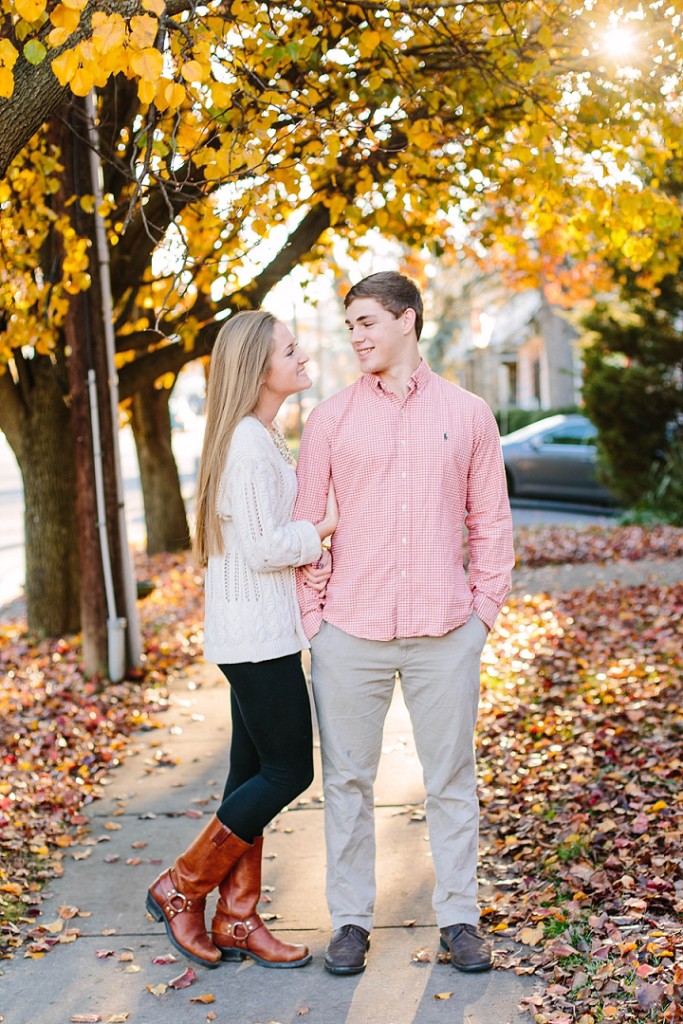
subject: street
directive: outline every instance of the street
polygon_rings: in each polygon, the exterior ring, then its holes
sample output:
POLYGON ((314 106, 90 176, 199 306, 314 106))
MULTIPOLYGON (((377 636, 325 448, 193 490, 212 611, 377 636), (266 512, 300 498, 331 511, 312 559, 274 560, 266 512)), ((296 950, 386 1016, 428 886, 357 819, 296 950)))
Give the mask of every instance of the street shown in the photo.
MULTIPOLYGON (((23 491, 20 471, 13 453, 4 436, 0 433, 0 512, 2 524, 0 551, 2 570, 0 577, 0 617, 21 594, 24 580, 23 491)), ((512 503, 514 526, 537 526, 558 524, 579 525, 607 525, 615 521, 615 512, 590 506, 575 506, 553 502, 543 502, 526 499, 514 499, 512 503)), ((128 427, 121 429, 119 438, 129 544, 142 545, 145 539, 144 514, 136 451, 132 431, 128 427)), ((191 502, 198 458, 201 448, 201 435, 199 431, 176 430, 173 434, 173 446, 186 502, 191 502)))

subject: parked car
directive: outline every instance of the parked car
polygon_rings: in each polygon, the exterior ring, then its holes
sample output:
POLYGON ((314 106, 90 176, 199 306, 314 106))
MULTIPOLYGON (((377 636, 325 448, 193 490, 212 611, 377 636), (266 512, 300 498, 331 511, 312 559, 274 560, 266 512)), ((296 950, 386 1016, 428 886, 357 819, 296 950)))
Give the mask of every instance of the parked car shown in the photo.
POLYGON ((531 496, 572 500, 601 504, 615 504, 619 501, 598 478, 596 439, 597 430, 590 420, 579 414, 551 416, 509 433, 501 438, 509 495, 514 496, 531 496))

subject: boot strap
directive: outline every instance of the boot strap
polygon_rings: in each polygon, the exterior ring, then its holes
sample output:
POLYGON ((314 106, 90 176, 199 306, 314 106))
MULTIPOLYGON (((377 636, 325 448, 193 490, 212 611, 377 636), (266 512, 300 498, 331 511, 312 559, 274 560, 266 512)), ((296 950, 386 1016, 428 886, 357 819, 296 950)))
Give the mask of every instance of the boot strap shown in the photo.
POLYGON ((263 923, 258 915, 246 919, 227 923, 222 923, 221 927, 238 942, 242 942, 246 941, 251 933, 263 926, 263 923))
POLYGON ((188 897, 183 893, 174 888, 170 888, 165 894, 165 902, 164 911, 167 917, 171 918, 183 912, 196 912, 197 909, 192 898, 188 897), (173 900, 180 901, 180 906, 174 905, 173 900))

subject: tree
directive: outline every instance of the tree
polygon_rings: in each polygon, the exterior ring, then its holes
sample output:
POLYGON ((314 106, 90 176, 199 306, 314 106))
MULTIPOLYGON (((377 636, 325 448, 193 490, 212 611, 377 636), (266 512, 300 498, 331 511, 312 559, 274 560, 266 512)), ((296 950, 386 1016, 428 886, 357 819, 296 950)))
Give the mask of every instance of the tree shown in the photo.
POLYGON ((609 484, 629 503, 637 503, 652 486, 652 468, 670 457, 672 443, 676 436, 675 425, 683 422, 683 387, 681 381, 683 366, 683 280, 679 274, 662 279, 654 291, 640 287, 632 274, 624 274, 618 301, 599 304, 584 321, 590 341, 584 352, 585 373, 584 396, 587 413, 599 428, 599 440, 609 484))
MULTIPOLYGON (((619 245, 638 272, 660 277, 679 258, 674 239, 682 221, 678 201, 659 190, 654 173, 679 146, 673 98, 657 92, 680 73, 680 41, 673 8, 647 7, 646 16, 657 31, 643 34, 642 67, 621 72, 603 59, 600 33, 615 11, 597 3, 589 16, 580 2, 548 7, 522 0, 499 7, 479 0, 453 4, 326 0, 217 4, 202 8, 145 0, 139 6, 121 2, 4 0, 5 34, 0 51, 0 131, 37 97, 48 113, 64 95, 97 92, 114 292, 120 396, 149 411, 164 399, 164 387, 188 360, 208 353, 220 320, 238 308, 256 304, 296 264, 324 262, 334 236, 355 253, 371 229, 399 238, 407 246, 448 254, 460 247, 465 222, 471 249, 511 253, 526 273, 539 268, 562 284, 565 256, 619 245), (647 185, 635 173, 644 161, 654 169, 647 185), (618 233, 636 224, 635 245, 618 233)), ((57 387, 56 369, 67 365, 64 331, 73 296, 89 286, 88 239, 74 229, 66 210, 57 213, 52 198, 63 174, 59 152, 27 123, 5 148, 5 159, 17 152, 0 187, 3 273, 0 296, 6 311, 0 359, 11 371, 0 378, 0 424, 14 445, 25 477, 46 478, 27 464, 25 429, 37 412, 27 376, 57 387), (59 237, 65 258, 54 260, 59 237)), ((136 440, 151 456, 167 442, 167 419, 157 414, 143 427, 133 411, 136 440)), ((60 472, 70 446, 62 443, 51 473, 60 472)), ((40 626, 42 611, 29 602, 29 618, 40 626)))

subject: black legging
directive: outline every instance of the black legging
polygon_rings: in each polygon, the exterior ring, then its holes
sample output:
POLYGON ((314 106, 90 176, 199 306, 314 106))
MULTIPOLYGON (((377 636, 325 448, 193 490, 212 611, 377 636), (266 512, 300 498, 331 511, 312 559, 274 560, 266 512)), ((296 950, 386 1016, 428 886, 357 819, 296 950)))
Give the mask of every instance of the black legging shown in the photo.
POLYGON ((217 811, 218 818, 242 840, 250 843, 280 811, 311 784, 313 777, 311 709, 299 653, 258 663, 244 663, 219 666, 231 685, 232 737, 230 755, 230 768, 221 804, 217 811))

